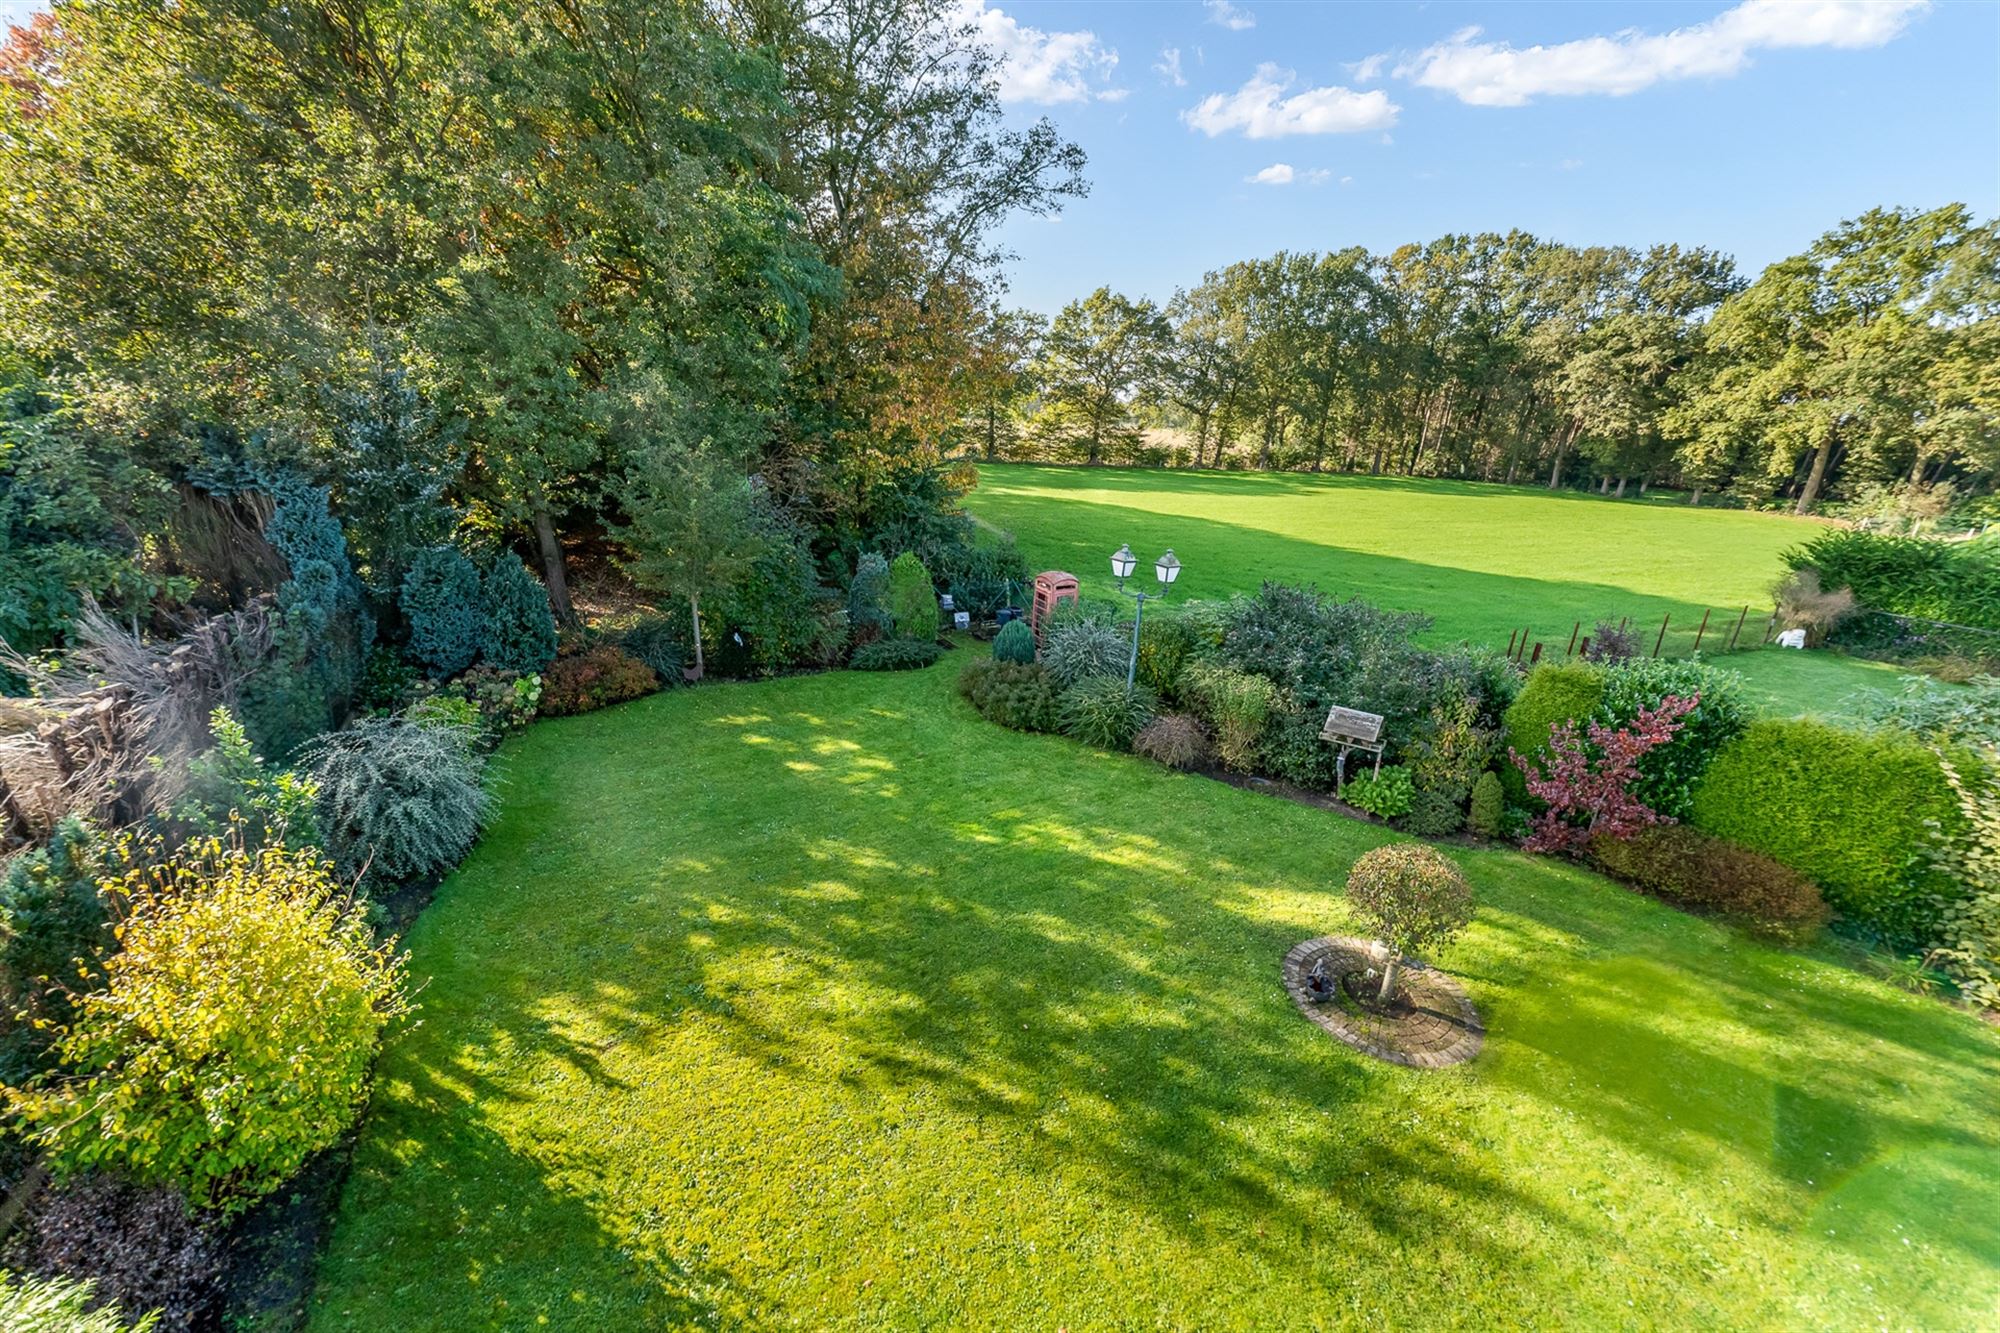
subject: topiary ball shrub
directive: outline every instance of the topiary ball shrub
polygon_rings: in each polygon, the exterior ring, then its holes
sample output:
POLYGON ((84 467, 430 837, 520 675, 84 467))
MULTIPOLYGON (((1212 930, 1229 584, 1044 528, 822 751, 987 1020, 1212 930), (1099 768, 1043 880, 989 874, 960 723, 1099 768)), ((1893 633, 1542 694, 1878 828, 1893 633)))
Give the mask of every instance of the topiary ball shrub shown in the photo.
POLYGON ((998 661, 1019 664, 1033 664, 1036 659, 1036 648, 1033 633, 1025 621, 1016 619, 1008 622, 995 637, 992 648, 992 657, 998 661))
POLYGON ((1052 631, 1046 636, 1041 661, 1061 688, 1067 689, 1090 679, 1115 678, 1122 689, 1129 660, 1129 638, 1110 626, 1090 621, 1080 621, 1052 631))
POLYGON ((1409 810, 1397 821, 1399 827, 1415 836, 1427 838, 1449 837, 1459 832, 1465 825, 1465 809, 1448 794, 1434 790, 1414 790, 1409 810))
POLYGON ((1208 762, 1212 753, 1211 736, 1207 727, 1198 719, 1186 714, 1162 714, 1149 722, 1137 732, 1133 739, 1133 748, 1136 753, 1172 768, 1186 770, 1200 768, 1208 762))
POLYGON ((1086 744, 1108 750, 1128 750, 1135 736, 1157 712, 1157 700, 1150 691, 1140 687, 1128 689, 1122 679, 1097 677, 1082 681, 1062 693, 1059 709, 1060 725, 1065 733, 1086 744))
POLYGON ((889 609, 896 637, 928 641, 936 639, 939 628, 939 610, 937 597, 930 573, 921 560, 912 552, 903 552, 889 567, 889 609))
POLYGON ((501 670, 527 674, 542 672, 556 656, 558 634, 546 588, 512 552, 501 554, 486 574, 483 586, 486 612, 480 651, 484 663, 501 670))
POLYGON ((325 844, 343 873, 393 885, 441 873, 458 864, 477 838, 489 803, 481 783, 481 764, 462 729, 400 718, 367 719, 345 730, 320 737, 306 754, 319 787, 318 816, 325 844))
POLYGON ((1488 771, 1482 773, 1473 785, 1467 822, 1472 831, 1485 838, 1498 838, 1504 835, 1506 827, 1506 813, 1504 788, 1497 774, 1488 771))
MULTIPOLYGON (((91 1281, 96 1294, 131 1312, 158 1311, 162 1328, 177 1330, 215 1327, 220 1311, 222 1273, 228 1258, 221 1229, 205 1224, 178 1190, 166 1186, 142 1187, 104 1176, 88 1176, 44 1194, 29 1214, 24 1258, 27 1268, 91 1281)), ((0 1328, 18 1328, 0 1316, 0 1328)))
POLYGON ((1419 843, 1400 843, 1373 849, 1356 860, 1346 881, 1346 896, 1372 935, 1389 946, 1392 952, 1378 997, 1385 1002, 1393 997, 1398 962, 1404 957, 1428 953, 1449 943, 1472 919, 1474 903, 1471 886, 1456 864, 1435 849, 1419 843))
POLYGON ((408 653, 436 679, 454 675, 471 665, 480 652, 486 629, 479 572, 456 548, 445 546, 421 551, 412 561, 399 593, 399 605, 408 627, 408 653))
POLYGON ((56 1046, 63 1078, 28 1090, 9 1089, 7 1099, 59 1180, 92 1170, 121 1174, 139 1184, 175 1186, 196 1206, 231 1215, 282 1184, 349 1127, 363 1102, 380 1039, 389 1022, 407 1013, 402 958, 374 940, 362 905, 336 883, 332 866, 316 853, 265 848, 254 852, 211 839, 188 844, 172 861, 126 876, 116 891, 127 904, 121 950, 107 961, 105 986, 79 1001, 77 1016, 56 1046))
POLYGON ((1347 803, 1383 819, 1391 819, 1406 815, 1412 810, 1416 794, 1414 780, 1406 767, 1383 768, 1379 775, 1370 770, 1346 781, 1343 798, 1347 803))
POLYGON ((1895 945, 1924 949, 1933 939, 1942 902, 1950 898, 1954 887, 1928 856, 1934 827, 1949 832, 1962 826, 1962 818, 1937 754, 1914 739, 1891 732, 1859 733, 1812 721, 1759 720, 1715 757, 1694 796, 1692 822, 1702 830, 1775 858, 1815 882, 1838 915, 1895 945))
POLYGON ((539 711, 544 716, 573 716, 624 702, 658 691, 661 680, 654 670, 613 645, 600 645, 570 656, 558 658, 543 675, 539 711))
POLYGON ((1829 921, 1831 913, 1818 887, 1799 873, 1772 858, 1684 825, 1665 825, 1644 829, 1628 840, 1596 838, 1589 847, 1590 861, 1604 872, 1679 906, 1710 910, 1760 933, 1791 942, 1806 942, 1829 921))
POLYGON ((1057 730, 1059 693, 1046 670, 1037 664, 1018 664, 978 658, 966 666, 957 682, 960 694, 986 719, 1016 730, 1040 732, 1057 730))
MULTIPOLYGON (((1510 747, 1534 762, 1546 758, 1551 731, 1562 722, 1586 718, 1596 711, 1604 695, 1604 674, 1602 669, 1584 662, 1537 666, 1504 716, 1502 754, 1510 747)), ((1501 774, 1506 793, 1518 805, 1529 800, 1524 778, 1510 764, 1501 774)))
POLYGON ((1633 792, 1644 804, 1670 819, 1683 820, 1691 814, 1694 791, 1711 760, 1749 724, 1749 710, 1743 700, 1742 679, 1737 673, 1687 659, 1636 659, 1611 668, 1603 676, 1603 693, 1593 716, 1613 727, 1627 727, 1644 711, 1656 708, 1669 697, 1698 699, 1695 709, 1680 719, 1680 728, 1668 742, 1641 756, 1633 792))
POLYGON ((853 653, 850 664, 853 669, 867 671, 887 671, 916 669, 931 666, 942 656, 943 648, 935 642, 896 638, 879 640, 862 646, 853 653))

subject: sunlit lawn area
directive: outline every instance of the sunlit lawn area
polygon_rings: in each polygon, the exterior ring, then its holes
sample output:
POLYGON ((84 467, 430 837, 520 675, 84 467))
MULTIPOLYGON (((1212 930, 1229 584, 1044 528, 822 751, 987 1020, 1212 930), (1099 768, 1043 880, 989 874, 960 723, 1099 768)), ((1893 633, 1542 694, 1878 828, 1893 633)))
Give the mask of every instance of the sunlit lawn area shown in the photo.
MULTIPOLYGON (((1749 605, 1742 642, 1761 642, 1782 552, 1811 538, 1823 525, 1779 515, 1609 500, 1579 494, 1425 479, 980 465, 981 484, 966 503, 979 518, 1014 534, 1035 568, 1067 568, 1096 590, 1109 593, 1108 553, 1125 541, 1146 561, 1171 545, 1185 564, 1177 595, 1210 598, 1253 589, 1264 579, 1315 585, 1332 594, 1427 613, 1437 622, 1434 637, 1504 647, 1518 630, 1560 656, 1580 620, 1586 633, 1597 620, 1629 617, 1643 626, 1649 651, 1667 615, 1666 652, 1687 653, 1706 610, 1711 613, 1704 649, 1719 647, 1749 605)), ((1862 688, 1896 688, 1895 669, 1823 653, 1795 654, 1775 651, 1733 654, 1728 663, 1774 711, 1840 714, 1845 697, 1862 688)))
POLYGON ((1393 1318, 1395 1326, 1980 1326, 2000 1315, 2000 1035, 1965 1016, 1814 959, 1767 949, 1577 871, 1507 851, 1464 854, 1482 908, 1448 963, 1485 1013, 1491 1040, 1472 1065, 1424 1074, 1369 1061, 1301 1019, 1279 985, 1278 962, 1291 943, 1348 924, 1338 886, 1352 858, 1388 835, 1332 814, 981 722, 951 692, 969 647, 914 675, 838 674, 680 692, 532 730, 506 750, 503 814, 410 936, 423 1020, 387 1054, 314 1307, 316 1329, 763 1327, 1311 1329, 1393 1318))

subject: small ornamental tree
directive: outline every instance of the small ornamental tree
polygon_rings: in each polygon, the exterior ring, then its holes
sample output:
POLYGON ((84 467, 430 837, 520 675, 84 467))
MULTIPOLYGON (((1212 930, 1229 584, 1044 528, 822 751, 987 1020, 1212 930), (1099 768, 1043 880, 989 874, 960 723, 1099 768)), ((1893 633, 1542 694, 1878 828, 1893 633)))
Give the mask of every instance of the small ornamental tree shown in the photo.
POLYGON ((1534 821, 1524 847, 1529 851, 1575 853, 1584 849, 1594 837, 1628 838, 1643 828, 1674 821, 1647 806, 1633 793, 1641 757, 1672 740, 1701 699, 1697 696, 1667 696, 1656 707, 1640 710, 1626 727, 1612 727, 1594 720, 1583 735, 1574 719, 1559 724, 1551 733, 1545 769, 1510 747, 1510 757, 1525 780, 1529 793, 1548 806, 1534 821))
POLYGON ((938 602, 931 575, 921 560, 913 552, 903 552, 889 567, 889 604, 896 636, 928 642, 937 639, 939 624, 938 602))
POLYGON ((1389 954, 1377 1000, 1385 1004, 1392 998, 1399 966, 1405 956, 1444 947, 1471 919, 1474 907, 1471 886, 1456 864, 1435 849, 1424 844, 1412 843, 1379 847, 1359 857, 1349 873, 1346 890, 1348 898, 1374 936, 1388 946, 1389 954))

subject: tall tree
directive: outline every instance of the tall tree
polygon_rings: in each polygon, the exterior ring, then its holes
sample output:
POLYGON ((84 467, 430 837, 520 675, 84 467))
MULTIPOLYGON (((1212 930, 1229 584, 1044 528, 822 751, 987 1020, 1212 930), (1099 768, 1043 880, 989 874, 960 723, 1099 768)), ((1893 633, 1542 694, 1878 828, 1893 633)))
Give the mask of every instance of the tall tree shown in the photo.
POLYGON ((1103 287, 1081 300, 1068 303, 1051 323, 1036 367, 1047 401, 1058 415, 1058 429, 1083 449, 1086 464, 1101 464, 1109 447, 1129 447, 1139 436, 1132 422, 1132 404, 1154 393, 1171 332, 1165 318, 1149 300, 1132 300, 1103 287))
POLYGON ((687 679, 700 680, 704 673, 702 601, 725 598, 751 574, 766 544, 757 517, 753 484, 736 463, 710 446, 690 448, 675 441, 644 448, 634 460, 622 491, 631 522, 616 533, 628 548, 625 566, 640 586, 685 599, 689 605, 694 660, 687 679))

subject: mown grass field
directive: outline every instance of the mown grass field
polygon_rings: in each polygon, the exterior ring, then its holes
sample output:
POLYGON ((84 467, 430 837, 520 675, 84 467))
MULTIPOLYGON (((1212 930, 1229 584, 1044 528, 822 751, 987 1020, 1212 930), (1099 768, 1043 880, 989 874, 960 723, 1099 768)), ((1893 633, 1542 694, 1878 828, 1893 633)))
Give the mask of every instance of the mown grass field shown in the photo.
POLYGON ((540 723, 505 749, 500 819, 410 935, 423 1019, 387 1051, 313 1309, 315 1330, 767 1328, 1893 1327, 1989 1328, 2000 1315, 2000 1032, 1831 964, 1767 948, 1558 863, 1502 851, 1458 852, 1481 898, 1476 925, 1443 962, 1467 984, 1492 1034, 1476 1062, 1433 1074, 1379 1064, 1334 1043, 1291 1008, 1277 969, 1291 943, 1351 925, 1338 887, 1355 856, 1389 836, 1375 826, 980 721, 950 689, 970 646, 919 674, 835 674, 676 692, 577 719, 540 723))
MULTIPOLYGON (((1820 524, 1778 515, 1605 499, 1573 493, 1420 479, 981 464, 981 483, 965 504, 978 518, 1014 535, 1035 569, 1062 568, 1078 575, 1087 590, 1110 594, 1109 552, 1128 541, 1143 563, 1138 577, 1151 588, 1151 559, 1171 545, 1185 564, 1176 598, 1218 597, 1254 589, 1264 580, 1317 584, 1324 592, 1432 615, 1435 639, 1505 647, 1519 630, 1560 657, 1580 620, 1585 634, 1599 620, 1629 618, 1641 627, 1650 652, 1667 617, 1664 651, 1673 656, 1690 651, 1705 611, 1710 615, 1704 651, 1721 647, 1748 605, 1742 643, 1761 643, 1782 552, 1811 538, 1820 524)), ((1772 651, 1732 654, 1727 665, 1744 673, 1753 694, 1774 712, 1840 715, 1844 699, 1861 689, 1895 689, 1895 669, 1829 654, 1772 651)))

